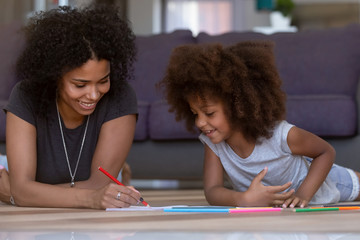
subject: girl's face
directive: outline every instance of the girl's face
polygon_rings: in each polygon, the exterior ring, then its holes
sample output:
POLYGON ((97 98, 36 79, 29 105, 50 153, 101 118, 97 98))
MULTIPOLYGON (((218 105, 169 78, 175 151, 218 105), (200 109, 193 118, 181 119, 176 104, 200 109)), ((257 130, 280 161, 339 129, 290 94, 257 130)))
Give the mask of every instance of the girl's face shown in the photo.
POLYGON ((98 102, 110 89, 110 64, 108 60, 103 60, 91 59, 80 67, 66 73, 63 77, 59 85, 58 93, 59 95, 58 101, 59 109, 63 117, 74 118, 81 118, 85 115, 90 115, 95 109, 98 102))
POLYGON ((221 101, 215 101, 207 99, 204 101, 197 97, 192 97, 194 98, 190 98, 189 103, 191 110, 195 116, 195 125, 215 144, 227 140, 231 137, 232 131, 228 119, 226 115, 224 106, 221 101))

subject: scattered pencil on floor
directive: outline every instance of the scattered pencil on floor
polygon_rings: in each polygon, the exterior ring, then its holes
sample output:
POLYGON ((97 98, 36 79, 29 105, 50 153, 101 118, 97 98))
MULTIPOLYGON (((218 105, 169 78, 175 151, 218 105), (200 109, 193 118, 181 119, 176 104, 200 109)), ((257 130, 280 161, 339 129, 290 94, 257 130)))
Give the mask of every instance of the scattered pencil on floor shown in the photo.
POLYGON ((283 210, 283 208, 237 208, 235 209, 230 209, 229 212, 232 213, 242 213, 259 212, 278 212, 283 210))
POLYGON ((319 207, 301 208, 297 208, 292 210, 295 212, 308 212, 325 211, 332 211, 349 210, 360 210, 360 207, 355 207, 347 206, 349 207, 343 206, 345 207, 319 207))
POLYGON ((268 212, 279 212, 283 211, 292 212, 308 212, 329 211, 352 210, 360 210, 360 207, 356 206, 333 207, 319 207, 297 208, 291 208, 269 207, 236 207, 238 208, 231 207, 227 207, 205 206, 190 206, 186 207, 176 207, 168 208, 164 209, 164 212, 181 212, 204 213, 245 213, 268 212))

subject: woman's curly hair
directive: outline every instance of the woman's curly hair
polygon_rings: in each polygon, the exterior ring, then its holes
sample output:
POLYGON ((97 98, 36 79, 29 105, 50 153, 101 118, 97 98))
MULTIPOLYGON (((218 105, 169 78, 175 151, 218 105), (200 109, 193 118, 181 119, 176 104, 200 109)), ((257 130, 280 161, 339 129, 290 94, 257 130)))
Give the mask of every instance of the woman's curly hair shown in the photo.
POLYGON ((132 68, 136 53, 135 42, 135 37, 127 21, 122 19, 121 15, 117 8, 97 5, 92 5, 82 9, 67 7, 61 7, 45 12, 40 12, 30 19, 28 24, 24 29, 26 40, 26 44, 24 50, 18 59, 16 69, 17 76, 21 81, 21 88, 25 90, 35 101, 36 111, 40 116, 46 116, 50 101, 54 100, 59 82, 62 78, 64 74, 82 65, 91 59, 105 59, 109 61, 111 70, 110 77, 111 86, 108 94, 115 94, 119 92, 132 73, 132 68))
POLYGON ((257 140, 261 137, 269 138, 276 123, 285 117, 285 94, 281 89, 281 81, 276 67, 272 42, 256 41, 249 41, 239 43, 233 46, 225 47, 219 44, 193 45, 178 46, 172 53, 165 77, 158 85, 165 90, 166 99, 170 106, 169 112, 175 112, 177 121, 184 119, 188 130, 193 132, 195 118, 190 109, 188 102, 189 98, 196 97, 204 101, 211 99, 219 100, 225 105, 225 112, 232 127, 241 131, 245 137, 257 140))

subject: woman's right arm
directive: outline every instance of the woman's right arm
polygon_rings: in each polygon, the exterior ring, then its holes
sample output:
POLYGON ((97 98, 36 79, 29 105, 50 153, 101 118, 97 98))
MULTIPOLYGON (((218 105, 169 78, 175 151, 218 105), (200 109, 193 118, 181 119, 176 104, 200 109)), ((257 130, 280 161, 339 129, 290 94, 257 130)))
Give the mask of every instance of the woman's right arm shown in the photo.
POLYGON ((205 145, 204 174, 204 184, 205 196, 209 204, 223 206, 269 206, 280 205, 289 197, 293 194, 293 190, 285 193, 279 193, 290 187, 291 183, 287 183, 281 186, 264 186, 261 182, 267 172, 267 168, 260 172, 253 180, 247 191, 243 192, 239 192, 225 188, 223 180, 224 175, 223 174, 224 170, 220 160, 209 147, 205 145))
MULTIPOLYGON (((101 188, 96 189, 67 188, 60 186, 47 184, 36 182, 37 157, 36 134, 36 128, 31 124, 27 122, 8 111, 6 122, 6 148, 9 166, 10 182, 10 191, 17 205, 22 206, 49 207, 82 207, 89 208, 93 206, 93 196, 95 195, 106 197, 104 194, 109 187, 114 188, 118 191, 125 192, 129 190, 128 188, 111 183, 101 188)), ((137 200, 140 196, 135 195, 132 204, 136 204, 137 200)), ((103 201, 100 196, 99 201, 103 201)), ((106 206, 109 207, 117 207, 115 206, 106 206)))

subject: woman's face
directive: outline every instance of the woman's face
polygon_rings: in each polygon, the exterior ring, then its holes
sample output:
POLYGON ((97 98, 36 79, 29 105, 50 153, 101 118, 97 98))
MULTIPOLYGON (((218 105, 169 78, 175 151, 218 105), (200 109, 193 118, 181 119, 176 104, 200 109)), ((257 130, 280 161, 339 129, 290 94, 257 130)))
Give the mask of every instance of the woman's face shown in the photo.
POLYGON ((110 64, 108 60, 103 60, 91 59, 80 67, 66 73, 63 77, 59 85, 58 98, 58 103, 59 109, 63 117, 77 118, 86 115, 90 115, 95 109, 98 102, 110 89, 110 64))

